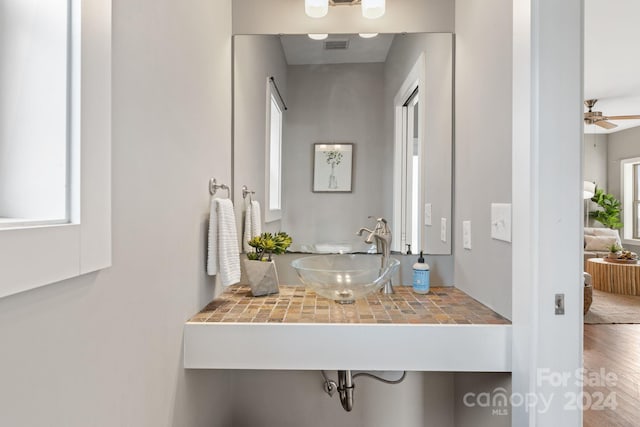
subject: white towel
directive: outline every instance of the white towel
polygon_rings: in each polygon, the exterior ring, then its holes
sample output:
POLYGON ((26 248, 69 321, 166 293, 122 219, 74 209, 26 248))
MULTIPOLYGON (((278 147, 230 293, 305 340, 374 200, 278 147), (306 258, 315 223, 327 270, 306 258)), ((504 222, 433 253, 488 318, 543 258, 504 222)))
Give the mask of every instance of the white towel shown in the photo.
POLYGON ((220 273, 220 278, 223 286, 227 286, 239 282, 241 275, 239 253, 237 238, 236 224, 233 205, 230 199, 218 199, 212 197, 211 202, 208 242, 208 248, 207 271, 209 275, 215 275, 220 273))
POLYGON ((261 235, 261 220, 260 207, 259 202, 255 201, 251 201, 248 205, 245 213, 245 217, 243 239, 243 247, 245 252, 251 252, 254 250, 248 245, 248 241, 257 236, 261 235))
POLYGON ((261 218, 260 205, 258 201, 251 201, 250 206, 251 204, 252 227, 252 232, 254 237, 262 234, 261 227, 261 218))
POLYGON ((248 253, 252 251, 251 245, 249 247, 248 241, 252 239, 253 228, 251 210, 252 207, 250 202, 247 206, 245 210, 244 220, 243 241, 243 248, 245 253, 248 253))

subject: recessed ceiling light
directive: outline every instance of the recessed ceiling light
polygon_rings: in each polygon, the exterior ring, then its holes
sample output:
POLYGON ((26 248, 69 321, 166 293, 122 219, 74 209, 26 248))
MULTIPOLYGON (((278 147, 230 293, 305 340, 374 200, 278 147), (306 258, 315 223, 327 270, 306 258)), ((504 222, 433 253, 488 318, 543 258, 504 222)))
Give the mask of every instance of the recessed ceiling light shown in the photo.
POLYGON ((379 34, 377 33, 359 33, 359 36, 366 39, 375 37, 379 34))
POLYGON ((328 34, 308 34, 308 37, 314 40, 323 40, 327 38, 328 36, 328 34))

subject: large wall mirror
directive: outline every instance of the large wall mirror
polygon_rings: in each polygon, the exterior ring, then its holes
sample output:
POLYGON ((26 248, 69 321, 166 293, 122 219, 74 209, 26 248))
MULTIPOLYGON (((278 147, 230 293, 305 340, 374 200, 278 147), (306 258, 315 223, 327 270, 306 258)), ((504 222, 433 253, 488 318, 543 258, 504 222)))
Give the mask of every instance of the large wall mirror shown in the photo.
POLYGON ((294 239, 293 250, 304 252, 370 252, 376 250, 354 234, 359 228, 372 226, 378 216, 388 219, 393 231, 393 251, 402 253, 423 251, 427 254, 451 254, 452 192, 453 35, 441 33, 414 33, 410 34, 382 34, 367 38, 357 34, 333 34, 320 41, 305 35, 234 35, 234 196, 240 230, 245 209, 250 197, 260 202, 265 231, 287 231, 294 239), (241 194, 242 185, 255 193, 241 194))

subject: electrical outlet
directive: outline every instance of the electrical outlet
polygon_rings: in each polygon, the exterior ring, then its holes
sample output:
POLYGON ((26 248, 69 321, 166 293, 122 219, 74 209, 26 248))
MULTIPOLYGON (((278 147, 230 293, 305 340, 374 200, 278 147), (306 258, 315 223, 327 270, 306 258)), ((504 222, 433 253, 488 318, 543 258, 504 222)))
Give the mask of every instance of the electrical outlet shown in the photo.
POLYGON ((463 245, 464 249, 468 249, 470 250, 472 249, 471 244, 471 221, 467 220, 468 221, 463 221, 463 245))
POLYGON ((427 202, 424 206, 424 225, 427 226, 431 226, 432 224, 432 204, 427 202))
POLYGON ((446 242, 447 240, 447 219, 445 218, 441 218, 441 227, 440 232, 441 236, 440 237, 442 242, 446 242))

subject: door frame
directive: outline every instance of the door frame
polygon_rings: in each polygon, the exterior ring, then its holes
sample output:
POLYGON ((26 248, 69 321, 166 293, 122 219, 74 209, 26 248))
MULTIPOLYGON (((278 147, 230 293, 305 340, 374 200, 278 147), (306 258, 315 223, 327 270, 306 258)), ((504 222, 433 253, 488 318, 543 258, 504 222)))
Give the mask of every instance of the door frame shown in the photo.
POLYGON ((582 234, 583 205, 582 200, 582 168, 583 30, 583 0, 514 0, 513 5, 513 141, 512 186, 513 208, 513 306, 512 387, 513 397, 525 403, 512 405, 512 426, 582 426, 582 411, 570 404, 577 398, 581 400, 582 387, 577 376, 582 366, 583 335, 582 234), (555 315, 555 294, 564 294, 565 315, 555 315))

